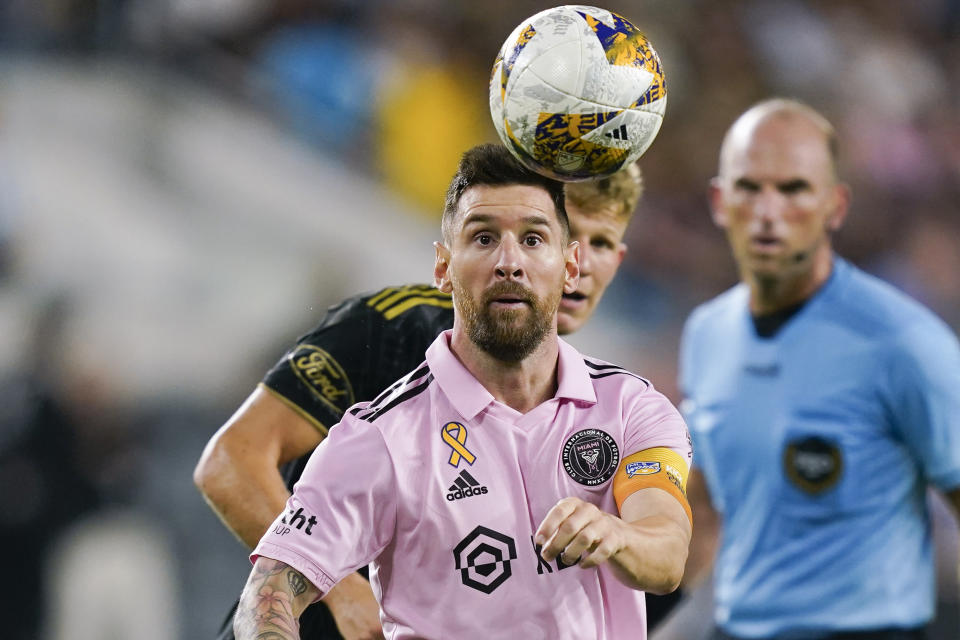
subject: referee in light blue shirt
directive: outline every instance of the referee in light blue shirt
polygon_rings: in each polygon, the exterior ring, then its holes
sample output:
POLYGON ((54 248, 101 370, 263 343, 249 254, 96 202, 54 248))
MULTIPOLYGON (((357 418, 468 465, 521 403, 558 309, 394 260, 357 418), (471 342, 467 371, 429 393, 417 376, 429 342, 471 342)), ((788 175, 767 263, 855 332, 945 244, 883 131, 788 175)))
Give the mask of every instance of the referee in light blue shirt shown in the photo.
POLYGON ((762 102, 744 113, 727 132, 721 151, 719 176, 711 183, 712 216, 728 237, 742 283, 694 311, 686 325, 681 347, 681 386, 699 468, 691 478, 689 490, 696 525, 687 572, 694 582, 715 555, 715 638, 798 640, 843 639, 884 640, 920 639, 933 614, 935 598, 931 528, 924 495, 929 484, 942 491, 960 515, 960 348, 955 334, 929 311, 885 283, 863 272, 832 253, 830 235, 842 225, 849 205, 849 190, 837 178, 835 132, 821 115, 802 103, 780 99, 762 102))

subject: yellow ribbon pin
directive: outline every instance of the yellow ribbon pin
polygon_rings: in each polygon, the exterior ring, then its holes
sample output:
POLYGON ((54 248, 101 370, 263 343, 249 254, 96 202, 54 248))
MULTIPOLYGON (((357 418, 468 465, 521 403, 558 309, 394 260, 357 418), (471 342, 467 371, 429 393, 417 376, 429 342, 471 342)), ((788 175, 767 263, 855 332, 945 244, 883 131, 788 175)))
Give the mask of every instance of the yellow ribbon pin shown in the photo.
POLYGON ((448 463, 454 467, 458 466, 462 458, 471 466, 477 457, 469 451, 465 446, 467 435, 467 429, 463 424, 456 422, 449 422, 442 427, 441 434, 443 441, 453 449, 448 463))

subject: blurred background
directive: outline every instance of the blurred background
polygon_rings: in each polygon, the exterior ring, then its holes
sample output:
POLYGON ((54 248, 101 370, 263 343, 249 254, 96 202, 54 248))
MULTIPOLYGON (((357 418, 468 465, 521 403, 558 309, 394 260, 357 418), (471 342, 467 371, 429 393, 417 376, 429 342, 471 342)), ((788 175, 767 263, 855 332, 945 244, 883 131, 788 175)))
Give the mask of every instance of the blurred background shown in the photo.
MULTIPOLYGON (((486 104, 489 68, 505 37, 521 20, 551 4, 521 0, 206 0, 4 0, 0 5, 0 531, 8 574, 0 593, 12 628, 4 638, 105 638, 98 628, 114 628, 114 638, 211 638, 250 570, 244 549, 219 523, 192 485, 191 474, 203 446, 290 343, 341 298, 385 285, 429 281, 443 193, 463 149, 495 138, 486 104)), ((667 74, 669 103, 661 134, 641 161, 648 189, 630 229, 626 262, 590 327, 571 340, 583 350, 641 372, 676 401, 676 349, 682 321, 693 306, 733 284, 736 275, 724 241, 709 219, 705 195, 725 128, 752 102, 775 94, 801 98, 824 112, 840 129, 843 174, 855 190, 852 215, 837 239, 838 249, 858 265, 895 283, 960 328, 960 0, 647 0, 605 3, 644 29, 659 52, 667 74)))

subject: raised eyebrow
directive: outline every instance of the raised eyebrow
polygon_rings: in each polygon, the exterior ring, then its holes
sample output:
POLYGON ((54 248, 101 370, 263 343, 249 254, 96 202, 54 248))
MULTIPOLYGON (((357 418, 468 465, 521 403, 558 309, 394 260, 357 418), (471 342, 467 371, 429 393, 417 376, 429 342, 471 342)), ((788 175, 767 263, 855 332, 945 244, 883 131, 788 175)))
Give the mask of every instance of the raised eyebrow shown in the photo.
POLYGON ((523 217, 522 221, 529 226, 543 226, 549 228, 550 226, 549 220, 545 216, 535 215, 523 217))
MULTIPOLYGON (((496 218, 490 214, 478 213, 471 213, 466 216, 463 222, 464 227, 471 224, 484 224, 489 223, 496 218)), ((528 226, 541 226, 549 228, 550 224, 547 217, 539 215, 530 215, 522 218, 521 222, 528 226)))
POLYGON ((463 221, 463 226, 465 227, 471 224, 482 224, 489 223, 493 218, 493 216, 487 214, 477 213, 471 213, 466 216, 463 221))
POLYGON ((811 188, 811 184, 808 180, 801 178, 797 178, 786 181, 777 184, 777 188, 782 192, 794 192, 811 188))

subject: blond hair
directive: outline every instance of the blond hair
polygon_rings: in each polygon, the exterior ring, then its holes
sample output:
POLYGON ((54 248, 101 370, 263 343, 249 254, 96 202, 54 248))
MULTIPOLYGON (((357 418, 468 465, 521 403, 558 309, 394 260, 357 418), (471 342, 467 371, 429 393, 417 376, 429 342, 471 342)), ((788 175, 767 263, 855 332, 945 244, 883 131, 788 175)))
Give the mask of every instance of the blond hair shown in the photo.
POLYGON ((567 201, 577 206, 579 210, 586 212, 614 210, 616 217, 625 222, 629 222, 642 196, 644 187, 641 169, 634 163, 608 177, 588 181, 567 183, 565 188, 567 201))

